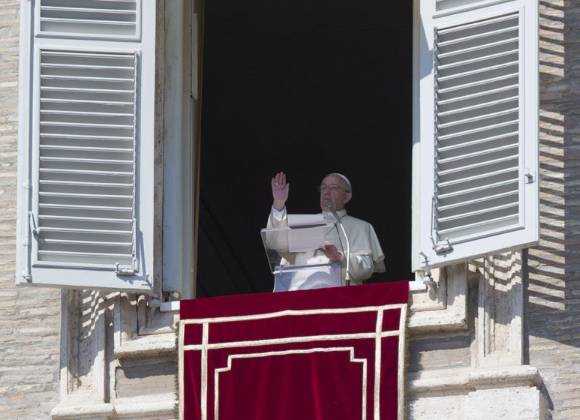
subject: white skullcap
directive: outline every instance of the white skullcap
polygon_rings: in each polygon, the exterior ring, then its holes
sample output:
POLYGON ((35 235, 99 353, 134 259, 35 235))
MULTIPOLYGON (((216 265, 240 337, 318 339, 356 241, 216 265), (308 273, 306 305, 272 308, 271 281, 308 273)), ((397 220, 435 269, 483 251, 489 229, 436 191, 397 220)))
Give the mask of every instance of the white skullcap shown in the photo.
POLYGON ((327 175, 328 176, 335 176, 341 179, 345 182, 346 186, 346 192, 352 194, 352 187, 351 183, 348 178, 344 175, 340 173, 336 172, 334 172, 327 175))

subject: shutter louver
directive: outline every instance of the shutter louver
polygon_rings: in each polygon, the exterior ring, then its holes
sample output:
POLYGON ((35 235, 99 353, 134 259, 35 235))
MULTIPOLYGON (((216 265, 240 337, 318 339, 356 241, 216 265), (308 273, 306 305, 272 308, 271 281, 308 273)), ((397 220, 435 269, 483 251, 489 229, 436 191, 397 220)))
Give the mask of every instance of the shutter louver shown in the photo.
POLYGON ((538 4, 524 0, 495 0, 483 1, 461 0, 419 0, 420 27, 416 35, 414 145, 414 173, 420 175, 413 189, 413 270, 425 270, 465 261, 498 252, 520 249, 537 243, 539 236, 538 145, 538 4))
POLYGON ((137 0, 40 0, 40 31, 64 34, 75 34, 124 37, 134 37, 137 33, 138 9, 137 0))
POLYGON ((436 179, 435 228, 438 239, 456 242, 466 238, 472 239, 482 234, 488 235, 491 229, 504 229, 519 223, 519 51, 518 41, 519 20, 517 13, 436 31, 435 43, 436 123, 436 179))
POLYGON ((135 123, 136 71, 136 56, 132 54, 110 54, 61 51, 40 51, 40 133, 38 227, 38 261, 66 263, 77 263, 133 266, 134 250, 135 123))
POLYGON ((20 284, 77 288, 96 288, 109 290, 152 293, 155 268, 154 245, 155 80, 156 0, 148 0, 146 9, 141 0, 21 0, 21 31, 19 97, 19 183, 17 231, 18 241, 16 282, 20 284))
POLYGON ((440 12, 455 8, 457 8, 471 5, 475 5, 480 4, 485 2, 485 0, 436 0, 436 11, 440 12))

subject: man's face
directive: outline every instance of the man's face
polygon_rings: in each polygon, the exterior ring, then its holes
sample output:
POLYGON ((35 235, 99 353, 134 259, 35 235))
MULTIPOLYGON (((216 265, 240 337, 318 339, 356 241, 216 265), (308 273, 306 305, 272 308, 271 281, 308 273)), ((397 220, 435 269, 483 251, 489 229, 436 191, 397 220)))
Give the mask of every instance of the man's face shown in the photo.
POLYGON ((335 210, 342 210, 351 198, 351 194, 346 192, 347 185, 340 177, 333 175, 327 175, 322 181, 320 187, 320 206, 322 211, 335 210))

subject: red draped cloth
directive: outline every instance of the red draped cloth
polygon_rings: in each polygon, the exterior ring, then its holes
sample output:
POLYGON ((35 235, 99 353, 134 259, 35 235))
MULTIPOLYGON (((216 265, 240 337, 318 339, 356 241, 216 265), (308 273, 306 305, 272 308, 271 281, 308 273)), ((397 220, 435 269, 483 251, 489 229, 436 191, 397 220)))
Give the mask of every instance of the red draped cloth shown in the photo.
POLYGON ((402 374, 406 306, 408 299, 408 281, 328 289, 206 298, 181 301, 179 349, 180 365, 180 414, 184 420, 378 420, 397 419, 401 404, 402 374))

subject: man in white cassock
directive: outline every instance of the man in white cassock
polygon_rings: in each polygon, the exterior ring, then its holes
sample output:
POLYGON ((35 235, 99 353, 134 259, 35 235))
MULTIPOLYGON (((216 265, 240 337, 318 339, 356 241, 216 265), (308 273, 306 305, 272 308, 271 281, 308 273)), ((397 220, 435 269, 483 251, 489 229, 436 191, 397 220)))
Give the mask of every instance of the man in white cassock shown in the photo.
MULTIPOLYGON (((351 284, 361 284, 375 272, 385 272, 384 255, 373 227, 366 221, 348 215, 345 209, 346 204, 352 199, 352 187, 349 180, 343 175, 338 173, 332 173, 323 178, 319 188, 320 192, 320 205, 325 221, 330 225, 325 234, 325 241, 322 248, 310 252, 300 253, 292 264, 321 264, 334 263, 340 265, 342 269, 342 279, 349 278, 351 284), (346 271, 346 247, 347 241, 341 229, 339 229, 336 217, 340 219, 350 243, 350 253, 348 278, 346 271)), ((271 180, 273 203, 268 221, 268 228, 283 228, 288 226, 286 203, 289 193, 289 185, 283 172, 279 172, 271 180)), ((308 281, 308 275, 294 277, 290 290, 301 289, 308 281)))

